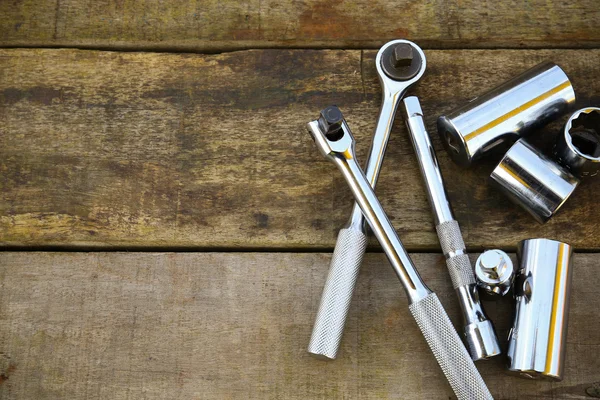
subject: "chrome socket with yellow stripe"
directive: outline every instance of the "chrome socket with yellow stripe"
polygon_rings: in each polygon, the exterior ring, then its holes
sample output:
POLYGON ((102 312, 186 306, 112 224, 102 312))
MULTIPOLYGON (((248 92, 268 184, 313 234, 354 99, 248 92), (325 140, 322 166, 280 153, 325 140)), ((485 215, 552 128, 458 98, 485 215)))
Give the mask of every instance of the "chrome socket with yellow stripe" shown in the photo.
POLYGON ((525 378, 544 378, 554 380, 562 380, 565 361, 570 289, 572 276, 572 247, 565 243, 547 239, 531 239, 520 242, 518 249, 519 267, 515 278, 514 289, 516 303, 516 311, 512 328, 509 334, 508 359, 508 370, 525 378))
POLYGON ((445 147, 451 157, 457 164, 467 167, 488 152, 506 142, 511 143, 554 120, 569 110, 575 104, 575 92, 568 77, 560 67, 550 62, 545 62, 530 69, 486 93, 473 99, 463 106, 446 115, 440 116, 437 122, 438 132, 445 147))

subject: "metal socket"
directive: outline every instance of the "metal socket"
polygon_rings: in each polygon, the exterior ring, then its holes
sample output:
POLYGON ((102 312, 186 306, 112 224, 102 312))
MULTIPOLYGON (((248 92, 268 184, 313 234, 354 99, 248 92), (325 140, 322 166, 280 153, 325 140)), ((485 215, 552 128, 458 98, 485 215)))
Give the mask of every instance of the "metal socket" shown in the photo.
POLYGON ((446 149, 453 160, 458 164, 466 168, 489 151, 505 142, 513 142, 555 119, 567 111, 575 102, 575 94, 569 78, 559 66, 550 62, 545 62, 534 67, 507 82, 472 100, 465 105, 444 116, 439 117, 437 124, 438 132, 446 149))
POLYGON ((518 248, 519 268, 516 275, 514 287, 516 306, 516 312, 510 333, 507 353, 508 361, 508 370, 522 377, 535 379, 540 377, 560 381, 563 377, 566 350, 570 287, 572 278, 572 247, 565 243, 547 239, 531 239, 520 242, 518 248))
POLYGON ((502 250, 494 249, 483 252, 478 258, 475 264, 475 273, 478 287, 484 290, 486 294, 493 296, 503 296, 507 294, 511 287, 514 276, 514 269, 512 261, 508 255, 502 250))
POLYGON ((554 154, 558 162, 565 166, 574 174, 580 177, 595 176, 600 169, 600 108, 592 107, 588 107, 579 110, 573 113, 565 125, 562 132, 559 136, 556 144, 554 148, 554 154))
POLYGON ((540 223, 545 223, 555 214, 571 195, 579 183, 579 179, 574 176, 568 171, 553 161, 549 159, 528 143, 521 139, 512 146, 491 174, 491 178, 506 195, 515 203, 519 205, 532 215, 540 223))

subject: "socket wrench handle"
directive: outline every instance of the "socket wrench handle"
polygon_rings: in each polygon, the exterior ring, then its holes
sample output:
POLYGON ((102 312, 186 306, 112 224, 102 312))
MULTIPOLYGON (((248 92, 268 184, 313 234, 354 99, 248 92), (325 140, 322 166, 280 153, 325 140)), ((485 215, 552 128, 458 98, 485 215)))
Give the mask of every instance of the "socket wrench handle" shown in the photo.
MULTIPOLYGON (((398 106, 408 89, 419 81, 426 69, 426 58, 422 49, 412 42, 405 40, 394 40, 387 43, 378 51, 375 62, 378 75, 382 90, 382 102, 364 173, 370 185, 374 188, 378 179, 398 106), (404 54, 404 58, 410 58, 411 66, 402 68, 412 68, 414 74, 402 75, 391 75, 390 57, 402 57, 397 51, 405 51, 410 47, 410 55, 404 54)), ((359 205, 355 203, 349 220, 346 227, 365 231, 365 221, 359 205)))
MULTIPOLYGON (((335 247, 308 348, 309 353, 321 359, 335 359, 340 345, 346 320, 359 271, 367 245, 367 231, 365 221, 359 206, 355 202, 350 218, 345 226, 339 232, 335 247)), ((416 44, 406 40, 395 40, 387 43, 378 51, 375 62, 382 91, 382 102, 365 170, 365 174, 371 186, 375 187, 381 168, 398 106, 408 89, 419 81, 425 71, 426 59, 424 53, 416 44), (393 65, 399 63, 398 69, 393 65)))
POLYGON ((372 230, 383 248, 396 274, 402 283, 407 293, 408 298, 411 303, 421 300, 431 293, 420 277, 412 261, 403 246, 366 177, 356 161, 353 137, 345 121, 341 122, 341 138, 335 137, 333 141, 327 138, 328 133, 322 132, 318 121, 312 121, 306 126, 313 137, 321 153, 335 163, 341 171, 372 230))
POLYGON ((473 268, 469 259, 458 223, 454 218, 446 192, 438 161, 423 119, 423 114, 418 97, 411 96, 404 99, 402 107, 406 123, 421 171, 429 201, 433 211, 436 229, 452 282, 458 296, 464 320, 464 336, 473 360, 486 359, 501 353, 500 346, 493 325, 486 315, 479 300, 473 268))
POLYGON ((385 252, 396 274, 406 290, 410 305, 410 310, 453 390, 460 400, 475 399, 493 399, 489 391, 436 295, 424 284, 407 252, 403 246, 366 177, 356 161, 353 137, 346 123, 342 118, 341 129, 333 131, 321 131, 319 121, 311 121, 307 127, 321 153, 336 164, 342 173, 371 228, 385 252))
POLYGON ((339 232, 329 271, 323 291, 308 348, 308 352, 319 359, 335 359, 340 345, 356 282, 358 277, 359 271, 368 242, 366 233, 359 229, 342 228, 339 232))
POLYGON ((442 305, 435 293, 431 293, 429 296, 409 306, 410 311, 448 381, 456 395, 458 400, 493 400, 493 397, 470 356, 442 305))

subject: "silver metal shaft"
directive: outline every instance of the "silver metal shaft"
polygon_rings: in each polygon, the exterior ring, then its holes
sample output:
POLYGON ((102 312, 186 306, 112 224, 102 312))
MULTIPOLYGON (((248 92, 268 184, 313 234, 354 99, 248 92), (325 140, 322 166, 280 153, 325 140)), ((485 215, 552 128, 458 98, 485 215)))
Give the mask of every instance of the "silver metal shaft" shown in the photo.
POLYGON ((424 180, 429 201, 433 211, 436 226, 454 219, 450 204, 446 194, 442 176, 434 150, 424 124, 423 117, 423 112, 417 97, 413 96, 404 99, 402 108, 406 124, 415 152, 418 163, 424 180))
POLYGON ((354 153, 354 141, 347 124, 343 123, 344 136, 336 142, 330 142, 321 131, 317 121, 313 121, 308 124, 308 128, 317 143, 320 139, 324 142, 318 147, 333 160, 342 172, 355 198, 371 228, 385 252, 394 270, 404 287, 411 303, 421 300, 431 293, 421 279, 413 263, 396 233, 366 177, 357 162, 354 153), (339 152, 323 151, 330 148, 329 143, 336 147, 345 148, 339 152))
MULTIPOLYGON (((321 359, 335 359, 340 345, 346 320, 359 271, 367 245, 367 232, 365 220, 359 206, 355 202, 350 218, 345 226, 339 232, 335 247, 308 348, 309 353, 321 359)), ((404 40, 395 40, 385 44, 379 51, 375 61, 382 90, 382 101, 377 123, 373 137, 369 156, 366 163, 365 174, 371 186, 375 187, 379 175, 398 106, 406 91, 420 79, 426 69, 426 59, 421 49, 412 42, 404 40), (405 80, 389 77, 382 67, 394 46, 400 46, 412 53, 410 56, 413 63, 419 60, 419 66, 414 76, 405 80)))
POLYGON ((409 309, 456 395, 460 400, 489 399, 493 398, 436 295, 427 288, 402 244, 366 177, 357 163, 354 150, 354 140, 345 120, 342 124, 343 135, 331 140, 320 129, 317 121, 313 121, 308 124, 308 129, 321 153, 336 164, 344 176, 366 219, 385 252, 395 272, 405 289, 410 303, 409 309))
POLYGON ((387 256, 396 274, 404 286, 411 303, 424 299, 431 292, 421 279, 413 263, 396 233, 373 190, 355 159, 346 159, 336 158, 335 161, 351 188, 356 200, 367 220, 373 232, 387 256))
POLYGON ((485 359, 502 353, 493 326, 485 314, 479 299, 474 272, 466 251, 459 226, 453 215, 446 193, 442 176, 436 156, 423 120, 423 112, 417 97, 412 96, 404 99, 402 107, 405 119, 424 181, 429 201, 433 211, 436 228, 445 257, 447 266, 452 279, 453 285, 457 293, 464 320, 464 336, 473 360, 485 359))

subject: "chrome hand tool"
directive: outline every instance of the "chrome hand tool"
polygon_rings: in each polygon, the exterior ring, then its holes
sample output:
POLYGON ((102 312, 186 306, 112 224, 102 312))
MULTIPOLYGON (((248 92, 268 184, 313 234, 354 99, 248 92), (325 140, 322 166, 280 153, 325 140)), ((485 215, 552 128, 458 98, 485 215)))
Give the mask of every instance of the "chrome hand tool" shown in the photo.
POLYGON ((407 252, 404 248, 373 190, 372 186, 357 162, 354 149, 355 145, 354 139, 338 107, 329 107, 322 111, 320 120, 309 122, 307 127, 321 153, 327 158, 335 163, 342 173, 350 188, 362 212, 386 254, 397 276, 406 290, 410 310, 452 388, 459 399, 492 399, 491 395, 438 298, 423 282, 407 252))
POLYGON ((588 107, 576 111, 571 115, 564 127, 562 132, 559 136, 554 148, 554 155, 558 162, 570 170, 571 173, 583 179, 584 177, 597 175, 600 168, 600 108, 594 107, 588 107))
POLYGON ((440 116, 437 123, 439 135, 450 156, 457 164, 467 167, 496 147, 506 142, 512 143, 559 117, 575 104, 575 93, 569 78, 560 67, 550 62, 544 62, 484 94, 478 96, 463 106, 444 116, 440 116))
POLYGON ((514 268, 511 258, 503 251, 496 248, 491 250, 487 250, 480 254, 475 264, 475 275, 478 286, 488 298, 496 300, 500 297, 506 295, 511 289, 515 274, 514 268))
POLYGON ((546 223, 565 203, 579 185, 580 180, 563 167, 544 155, 537 149, 523 139, 520 139, 511 147, 489 176, 497 184, 498 188, 506 194, 510 200, 524 208, 528 212, 541 224, 546 223))
MULTIPOLYGON (((335 359, 341 340, 359 270, 367 245, 367 235, 365 221, 359 206, 355 204, 349 221, 339 232, 328 275, 324 288, 307 352, 321 359, 335 359)), ((370 185, 374 187, 378 177, 398 105, 407 90, 421 78, 426 68, 426 60, 423 51, 415 44, 406 40, 395 40, 387 43, 378 51, 375 62, 382 89, 382 103, 372 142, 370 153, 365 170, 365 174, 370 185)), ((326 120, 327 114, 321 117, 326 120)))
POLYGON ((519 260, 519 267, 515 278, 514 289, 516 308, 512 327, 509 334, 507 355, 509 371, 525 378, 543 378, 560 381, 564 376, 571 283, 573 271, 573 248, 568 244, 553 240, 539 238, 525 240, 519 243, 517 253, 519 260))
POLYGON ((458 296, 464 320, 464 336, 473 360, 485 359, 502 353, 492 324, 485 314, 479 299, 475 277, 471 263, 468 256, 458 222, 454 218, 445 190, 441 172, 438 163, 429 135, 424 125, 423 114, 418 97, 411 96, 402 100, 404 117, 411 139, 425 184, 429 201, 433 211, 437 233, 454 288, 458 296))

